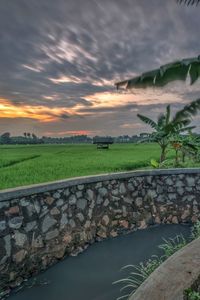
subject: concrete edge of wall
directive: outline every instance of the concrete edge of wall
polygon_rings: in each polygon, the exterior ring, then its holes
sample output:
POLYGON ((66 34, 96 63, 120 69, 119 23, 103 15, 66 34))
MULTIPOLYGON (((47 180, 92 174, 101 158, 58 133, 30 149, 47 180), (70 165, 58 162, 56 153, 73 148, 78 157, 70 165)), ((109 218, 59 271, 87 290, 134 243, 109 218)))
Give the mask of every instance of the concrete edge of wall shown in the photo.
POLYGON ((154 300, 159 300, 163 299, 168 300, 184 300, 184 291, 192 286, 192 285, 197 279, 200 274, 200 237, 190 243, 170 257, 157 269, 148 277, 129 300, 139 300, 143 299, 154 300))
POLYGON ((145 170, 125 172, 112 173, 89 176, 78 177, 62 180, 57 181, 31 185, 8 189, 2 190, 0 192, 0 202, 25 196, 42 193, 65 188, 77 185, 93 183, 101 181, 105 181, 119 179, 124 179, 132 177, 147 176, 171 175, 188 174, 200 174, 200 168, 178 168, 176 169, 167 169, 145 170))

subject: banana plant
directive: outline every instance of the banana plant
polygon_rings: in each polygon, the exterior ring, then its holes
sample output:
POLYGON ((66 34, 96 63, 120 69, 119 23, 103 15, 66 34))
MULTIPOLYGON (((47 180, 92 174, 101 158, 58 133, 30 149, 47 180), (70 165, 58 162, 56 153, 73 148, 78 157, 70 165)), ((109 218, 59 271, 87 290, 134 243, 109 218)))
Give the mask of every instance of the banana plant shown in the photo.
POLYGON ((160 162, 163 162, 166 158, 166 152, 169 145, 173 136, 178 136, 182 133, 187 132, 191 132, 196 126, 189 126, 192 120, 192 116, 195 115, 200 108, 200 99, 197 99, 184 107, 180 110, 172 117, 171 114, 171 108, 169 104, 166 108, 166 112, 159 115, 156 122, 148 117, 137 113, 138 118, 153 129, 153 132, 150 137, 151 141, 158 143, 161 149, 160 162))
POLYGON ((197 157, 198 149, 197 145, 196 145, 190 141, 190 137, 188 136, 176 136, 171 139, 171 145, 173 150, 175 150, 175 166, 178 166, 179 162, 179 154, 181 154, 182 158, 182 164, 183 162, 184 164, 186 155, 193 158, 194 159, 197 157))
POLYGON ((182 155, 182 161, 184 164, 185 160, 186 155, 187 156, 191 157, 195 160, 199 159, 198 158, 199 149, 199 145, 198 138, 197 138, 192 134, 190 132, 190 134, 186 136, 182 136, 180 142, 181 142, 181 146, 180 150, 182 155))

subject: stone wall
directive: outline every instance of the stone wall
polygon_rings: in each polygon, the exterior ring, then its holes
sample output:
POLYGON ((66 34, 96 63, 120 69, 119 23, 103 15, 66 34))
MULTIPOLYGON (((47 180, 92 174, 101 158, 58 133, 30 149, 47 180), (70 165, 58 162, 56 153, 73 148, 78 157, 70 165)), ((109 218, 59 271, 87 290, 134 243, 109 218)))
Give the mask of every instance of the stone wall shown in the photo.
POLYGON ((30 276, 46 268, 65 256, 70 255, 75 255, 84 250, 89 245, 104 238, 117 236, 117 235, 131 230, 142 229, 154 224, 167 223, 195 222, 200 217, 200 169, 177 169, 175 170, 163 170, 122 173, 98 176, 78 178, 71 180, 60 181, 52 183, 1 191, 0 198, 0 293, 7 292, 30 276))

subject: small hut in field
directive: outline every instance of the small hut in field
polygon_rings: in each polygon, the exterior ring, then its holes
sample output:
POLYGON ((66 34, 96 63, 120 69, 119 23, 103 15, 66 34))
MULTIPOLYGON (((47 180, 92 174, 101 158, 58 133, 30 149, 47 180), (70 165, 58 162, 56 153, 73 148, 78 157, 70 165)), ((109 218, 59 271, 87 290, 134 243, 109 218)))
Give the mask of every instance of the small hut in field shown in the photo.
POLYGON ((97 145, 97 149, 109 149, 109 145, 113 144, 113 142, 114 142, 112 137, 101 137, 97 136, 93 138, 93 144, 96 144, 97 145))

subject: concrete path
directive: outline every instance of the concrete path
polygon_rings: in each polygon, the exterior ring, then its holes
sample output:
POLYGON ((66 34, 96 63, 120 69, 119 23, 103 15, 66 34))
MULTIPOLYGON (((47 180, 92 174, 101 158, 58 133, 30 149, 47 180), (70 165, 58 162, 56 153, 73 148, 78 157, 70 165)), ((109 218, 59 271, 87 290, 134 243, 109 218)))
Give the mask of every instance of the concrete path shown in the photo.
MULTIPOLYGON (((114 300, 121 295, 119 285, 112 285, 112 282, 127 276, 127 272, 120 271, 120 268, 129 264, 136 264, 149 258, 153 255, 159 255, 161 253, 157 246, 163 243, 162 238, 172 238, 181 233, 187 237, 190 233, 190 227, 186 225, 161 225, 119 237, 94 244, 81 254, 76 257, 70 257, 57 264, 38 276, 36 282, 45 281, 51 282, 46 285, 37 285, 31 288, 27 288, 17 293, 10 296, 8 300, 97 300, 114 300)), ((32 283, 28 282, 29 287, 32 283)))
POLYGON ((191 286, 200 274, 200 237, 179 251, 169 258, 156 270, 151 275, 140 287, 133 296, 130 300, 139 300, 143 299, 154 300, 183 300, 184 289, 185 290, 191 287, 191 286))

